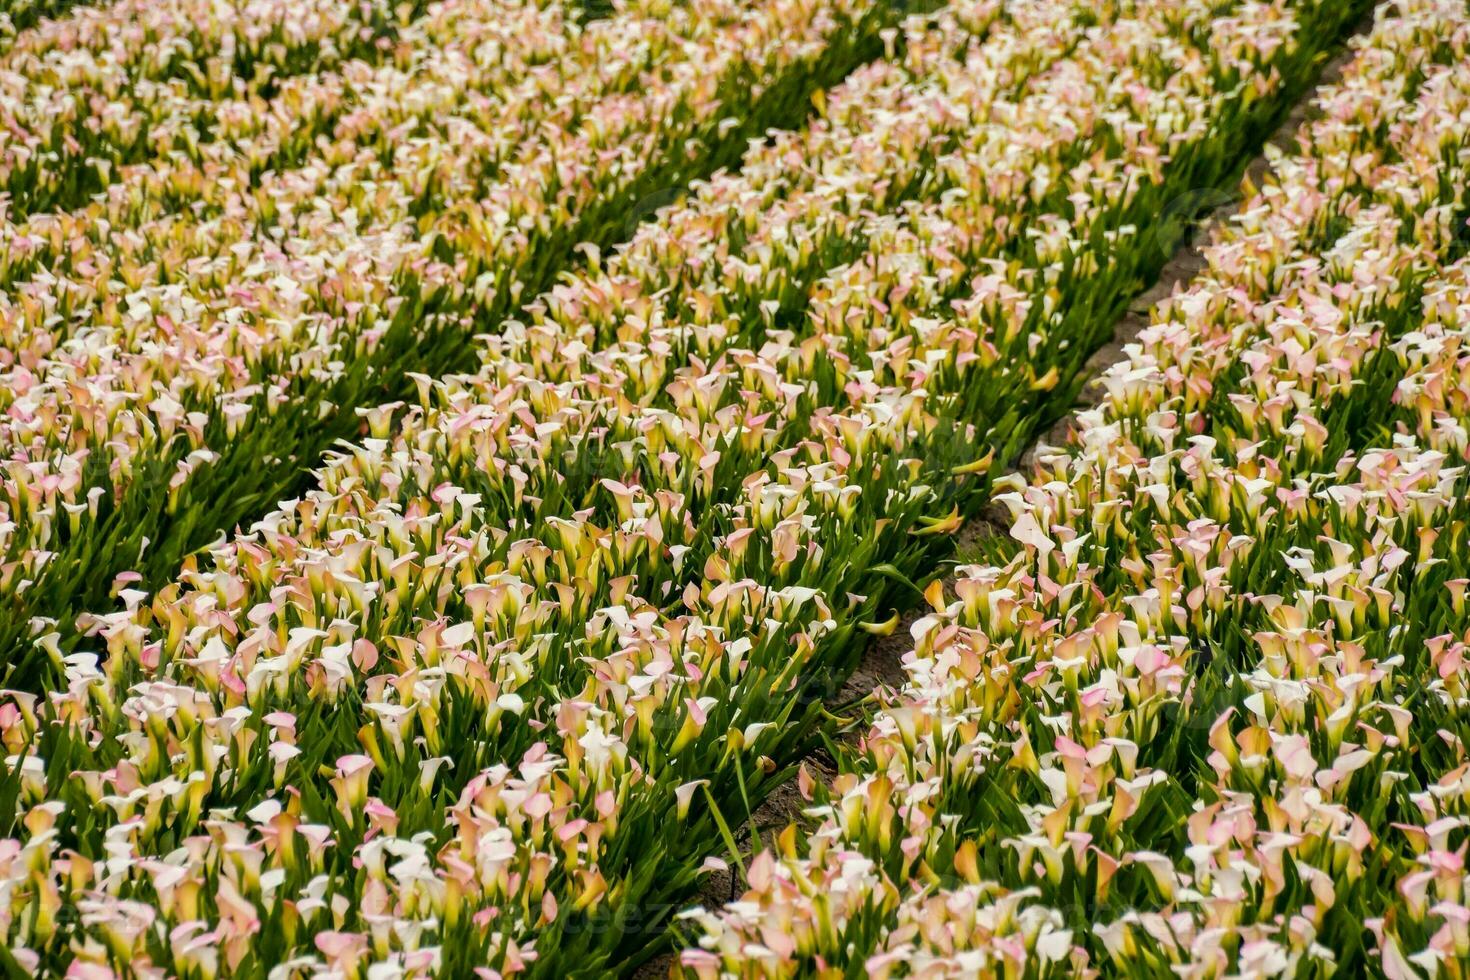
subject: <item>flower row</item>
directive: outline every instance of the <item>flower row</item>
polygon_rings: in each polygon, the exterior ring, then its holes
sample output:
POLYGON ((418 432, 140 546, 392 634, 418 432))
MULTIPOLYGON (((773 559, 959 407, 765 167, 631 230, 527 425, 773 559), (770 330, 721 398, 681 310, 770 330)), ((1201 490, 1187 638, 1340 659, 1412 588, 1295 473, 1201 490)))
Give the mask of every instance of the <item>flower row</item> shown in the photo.
MULTIPOLYGON (((0 190, 10 193, 10 213, 19 215, 82 203, 128 165, 172 153, 198 154, 198 145, 250 125, 267 125, 281 113, 277 104, 296 110, 298 126, 323 105, 319 78, 338 81, 364 57, 374 61, 395 54, 398 33, 417 13, 384 0, 318 0, 290 5, 271 0, 126 0, 98 6, 83 5, 62 17, 20 34, 0 57, 0 108, 9 134, 0 159, 0 190)), ((446 3, 439 17, 422 18, 429 24, 445 21, 446 3)), ((434 41, 445 42, 453 35, 432 31, 434 41)))

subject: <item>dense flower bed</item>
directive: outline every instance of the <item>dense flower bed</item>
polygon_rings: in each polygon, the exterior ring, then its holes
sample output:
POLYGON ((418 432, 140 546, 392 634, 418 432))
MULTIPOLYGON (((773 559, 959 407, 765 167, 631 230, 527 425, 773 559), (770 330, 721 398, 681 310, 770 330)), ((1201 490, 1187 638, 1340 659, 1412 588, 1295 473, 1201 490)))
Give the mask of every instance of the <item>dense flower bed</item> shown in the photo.
MULTIPOLYGON (((332 0, 285 4, 270 0, 127 0, 102 7, 86 7, 19 36, 0 57, 0 96, 8 137, 0 157, 0 190, 10 193, 10 214, 25 214, 83 202, 89 193, 107 185, 118 167, 173 152, 192 154, 215 137, 244 136, 243 126, 268 126, 281 120, 270 104, 287 88, 298 127, 307 117, 301 104, 324 105, 321 81, 341 83, 339 72, 354 59, 394 53, 396 29, 418 11, 381 0, 348 3, 332 0)), ((448 42, 449 34, 427 34, 419 41, 448 42)))
MULTIPOLYGON (((885 57, 824 96, 811 126, 751 146, 738 173, 708 179, 605 257, 592 248, 587 266, 481 340, 478 371, 416 378, 412 396, 360 411, 370 435, 331 457, 314 489, 185 565, 173 583, 149 592, 123 579, 118 608, 83 616, 83 653, 62 649, 68 624, 42 637, 55 677, 45 695, 7 693, 0 714, 17 835, 0 846, 0 921, 15 965, 171 972, 397 972, 594 973, 652 946, 750 811, 822 732, 823 704, 872 634, 892 629, 909 582, 929 576, 939 544, 990 486, 990 470, 1031 439, 1139 281, 1160 264, 1170 243, 1149 220, 1182 194, 1228 179, 1246 146, 1280 114, 1355 8, 1335 2, 969 2, 906 21, 885 57)), ((728 953, 689 953, 690 968, 764 971, 840 960, 909 932, 879 922, 905 897, 904 924, 934 892, 911 893, 915 858, 929 838, 881 832, 896 818, 956 831, 977 820, 1002 830, 956 782, 970 805, 942 818, 895 797, 843 795, 881 848, 853 885, 896 899, 846 921, 826 952, 806 940, 799 907, 763 954, 742 937, 744 907, 697 920, 728 953)), ((481 261, 477 225, 443 232, 446 288, 474 280, 454 264, 481 261)), ((827 851, 791 834, 786 875, 823 864, 827 851)), ((1451 112, 1455 88, 1426 66, 1421 86, 1451 112)), ((743 870, 756 890, 776 887, 769 851, 743 870)), ((1073 962, 1071 937, 1048 940, 1042 963, 1073 962)), ((1053 602, 1085 592, 1064 576, 1037 591, 1053 602)), ((182 404, 147 410, 184 431, 194 422, 182 404)))
POLYGON ((281 138, 297 139, 299 100, 278 91, 257 132, 215 142, 194 154, 173 154, 132 168, 95 202, 76 211, 32 215, 5 228, 10 286, 0 300, 0 463, 7 476, 0 499, 0 644, 12 662, 39 618, 61 620, 78 607, 106 602, 114 574, 141 572, 149 582, 172 576, 185 555, 300 487, 302 475, 337 438, 359 434, 355 409, 413 390, 405 374, 474 364, 471 339, 549 284, 572 261, 574 244, 626 238, 639 202, 742 151, 744 135, 805 106, 811 86, 848 68, 879 28, 878 15, 857 4, 777 0, 755 5, 716 0, 676 6, 631 4, 619 17, 581 27, 558 5, 459 0, 437 5, 399 34, 409 64, 352 62, 337 73, 313 73, 310 105, 336 105, 334 128, 288 168, 277 169, 281 138))
POLYGON ((829 786, 804 778, 808 817, 751 861, 740 901, 689 914, 683 966, 690 975, 772 977, 859 967, 872 976, 1078 975, 1314 975, 1461 976, 1470 948, 1464 866, 1466 767, 1464 698, 1467 391, 1462 338, 1470 308, 1463 233, 1470 148, 1470 19, 1462 3, 1402 0, 1384 6, 1341 81, 1318 94, 1314 118, 1209 251, 1208 271, 1156 309, 1152 324, 1102 378, 1102 403, 1076 417, 1070 446, 1041 452, 1034 477, 1004 481, 1013 558, 962 569, 953 585, 929 590, 932 612, 915 624, 905 687, 888 698, 861 745, 841 755, 842 774, 829 786))

